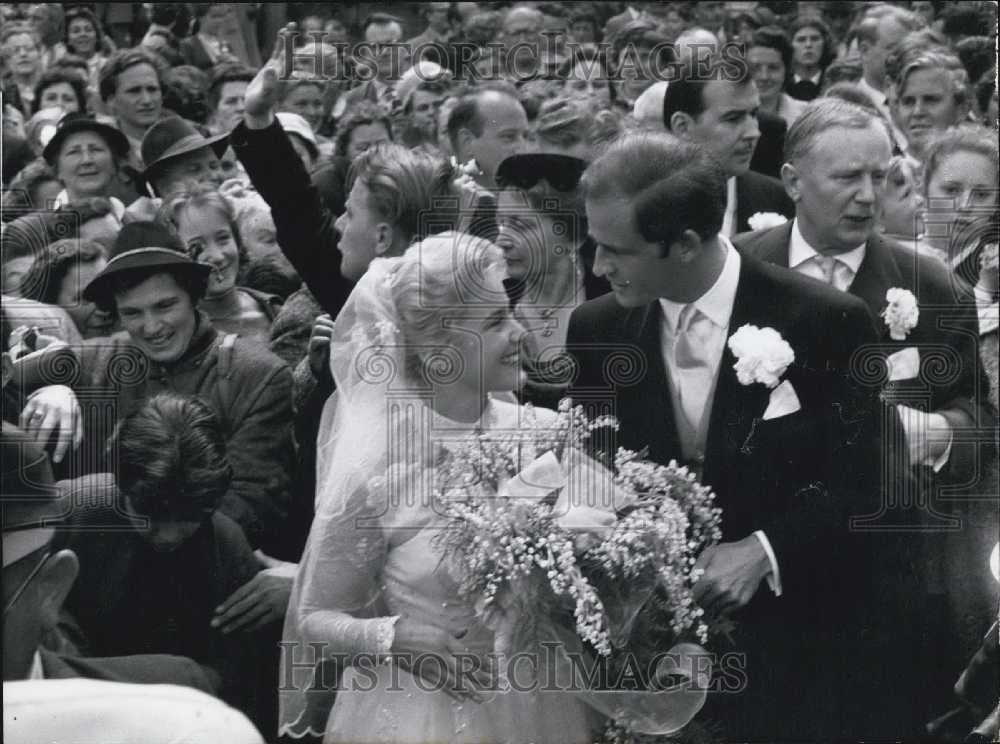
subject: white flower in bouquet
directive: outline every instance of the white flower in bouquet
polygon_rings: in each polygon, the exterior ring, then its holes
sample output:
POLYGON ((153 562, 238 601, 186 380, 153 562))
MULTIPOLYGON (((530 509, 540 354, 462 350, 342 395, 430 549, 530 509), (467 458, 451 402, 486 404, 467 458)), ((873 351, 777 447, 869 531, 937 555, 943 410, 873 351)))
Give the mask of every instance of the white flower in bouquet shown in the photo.
POLYGON ((788 222, 787 218, 780 214, 773 212, 757 212, 750 217, 748 221, 750 228, 754 231, 766 229, 779 226, 788 222))
POLYGON ((919 316, 919 310, 916 298, 909 290, 898 288, 890 288, 886 293, 887 307, 881 314, 889 329, 891 339, 898 341, 905 340, 908 335, 918 324, 919 316))
POLYGON ((776 387, 789 366, 795 359, 794 351, 777 331, 769 327, 761 328, 748 324, 738 329, 728 340, 728 345, 737 360, 734 367, 740 383, 744 385, 760 383, 771 389, 776 387))

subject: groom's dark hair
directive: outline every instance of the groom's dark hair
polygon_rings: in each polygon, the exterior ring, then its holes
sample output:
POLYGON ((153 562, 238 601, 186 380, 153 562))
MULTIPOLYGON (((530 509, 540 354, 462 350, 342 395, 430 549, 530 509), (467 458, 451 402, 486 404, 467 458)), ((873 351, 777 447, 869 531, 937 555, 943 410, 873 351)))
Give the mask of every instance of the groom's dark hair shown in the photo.
POLYGON ((610 146, 585 172, 581 181, 581 187, 586 200, 598 200, 612 196, 623 199, 632 205, 636 229, 646 241, 660 243, 664 255, 685 230, 691 229, 703 240, 713 239, 721 229, 726 206, 726 178, 721 166, 701 146, 682 142, 669 134, 644 132, 625 136, 610 146))

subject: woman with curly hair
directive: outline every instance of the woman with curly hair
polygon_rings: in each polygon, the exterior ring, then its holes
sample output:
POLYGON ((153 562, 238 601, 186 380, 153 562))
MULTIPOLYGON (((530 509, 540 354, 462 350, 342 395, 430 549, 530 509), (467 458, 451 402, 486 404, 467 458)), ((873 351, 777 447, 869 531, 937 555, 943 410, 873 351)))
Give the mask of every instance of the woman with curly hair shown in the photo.
POLYGON ((107 60, 109 53, 113 51, 110 39, 106 37, 96 16, 90 9, 84 6, 76 6, 66 12, 64 43, 68 52, 86 60, 89 72, 89 85, 96 90, 99 83, 100 69, 107 60))
POLYGON ((45 108, 61 108, 65 113, 80 112, 86 112, 88 98, 85 81, 73 71, 65 68, 53 68, 43 73, 34 89, 34 99, 32 105, 32 115, 45 108))

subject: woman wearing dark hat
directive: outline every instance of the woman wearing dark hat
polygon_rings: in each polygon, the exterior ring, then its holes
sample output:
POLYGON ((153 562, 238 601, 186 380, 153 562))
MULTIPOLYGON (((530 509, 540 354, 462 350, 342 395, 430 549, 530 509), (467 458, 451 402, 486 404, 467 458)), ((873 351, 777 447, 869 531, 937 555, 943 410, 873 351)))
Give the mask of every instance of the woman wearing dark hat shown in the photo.
POLYGON ((106 197, 112 200, 117 218, 121 220, 125 210, 124 204, 112 195, 116 189, 115 177, 121 164, 128 157, 129 143, 124 134, 115 127, 100 122, 88 114, 78 112, 67 115, 61 119, 54 134, 43 150, 43 156, 65 188, 57 199, 57 205, 94 197, 106 197))
MULTIPOLYGON (((286 365, 268 351, 231 334, 220 334, 197 305, 205 294, 211 269, 190 259, 174 236, 157 223, 135 222, 124 226, 104 268, 84 289, 83 298, 116 315, 125 331, 96 343, 84 342, 80 355, 88 387, 108 393, 107 409, 118 419, 162 389, 202 397, 224 421, 234 474, 232 486, 222 503, 222 511, 243 527, 252 545, 273 554, 281 554, 285 540, 294 539, 283 531, 288 503, 288 473, 291 451, 291 375, 286 365)), ((88 422, 87 435, 102 440, 110 433, 104 419, 88 422)), ((109 470, 108 463, 94 463, 96 471, 109 470)))
POLYGON ((560 359, 564 350, 569 317, 578 304, 609 292, 608 283, 591 272, 594 254, 593 246, 587 237, 587 224, 582 197, 578 192, 579 180, 588 162, 568 155, 531 153, 511 156, 501 162, 496 177, 501 189, 498 193, 497 210, 498 237, 495 242, 504 251, 508 277, 505 283, 517 318, 527 330, 523 348, 528 379, 520 394, 523 399, 545 407, 555 407, 570 381, 560 378, 560 359))

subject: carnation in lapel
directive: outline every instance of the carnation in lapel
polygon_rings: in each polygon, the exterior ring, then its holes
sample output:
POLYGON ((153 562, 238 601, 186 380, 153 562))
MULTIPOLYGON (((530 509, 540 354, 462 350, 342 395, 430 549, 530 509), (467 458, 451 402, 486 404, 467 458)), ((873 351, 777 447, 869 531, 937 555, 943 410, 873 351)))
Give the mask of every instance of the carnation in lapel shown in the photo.
POLYGON ((887 307, 881 314, 890 332, 891 339, 898 341, 905 340, 910 332, 916 327, 919 319, 919 310, 915 296, 908 290, 900 288, 890 288, 886 293, 887 307))

